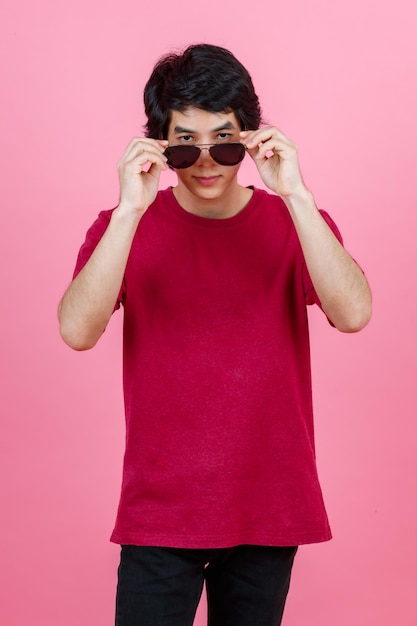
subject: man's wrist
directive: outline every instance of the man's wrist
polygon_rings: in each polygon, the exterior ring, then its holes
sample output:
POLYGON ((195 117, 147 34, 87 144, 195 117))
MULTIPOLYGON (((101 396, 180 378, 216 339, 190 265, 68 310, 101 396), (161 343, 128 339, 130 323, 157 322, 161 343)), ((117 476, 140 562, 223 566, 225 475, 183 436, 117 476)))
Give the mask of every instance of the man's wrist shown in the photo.
POLYGON ((132 206, 125 202, 121 201, 118 205, 113 212, 113 217, 119 221, 129 222, 129 221, 138 223, 143 215, 146 209, 140 210, 136 208, 132 208, 132 206))
POLYGON ((283 197, 282 198, 288 209, 296 212, 302 210, 317 210, 313 194, 306 187, 302 187, 296 191, 283 197))

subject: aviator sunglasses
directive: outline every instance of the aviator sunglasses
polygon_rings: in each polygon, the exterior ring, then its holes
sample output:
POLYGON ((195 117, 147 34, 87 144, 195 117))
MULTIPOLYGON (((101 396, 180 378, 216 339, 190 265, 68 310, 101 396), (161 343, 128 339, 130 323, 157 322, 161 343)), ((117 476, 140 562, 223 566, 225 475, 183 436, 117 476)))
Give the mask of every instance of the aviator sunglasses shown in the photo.
POLYGON ((193 165, 198 159, 202 149, 208 149, 210 155, 214 161, 221 165, 230 166, 236 165, 243 160, 245 153, 245 146, 238 142, 230 142, 222 144, 205 144, 183 145, 171 146, 165 149, 164 153, 167 159, 168 165, 175 169, 184 169, 193 165))

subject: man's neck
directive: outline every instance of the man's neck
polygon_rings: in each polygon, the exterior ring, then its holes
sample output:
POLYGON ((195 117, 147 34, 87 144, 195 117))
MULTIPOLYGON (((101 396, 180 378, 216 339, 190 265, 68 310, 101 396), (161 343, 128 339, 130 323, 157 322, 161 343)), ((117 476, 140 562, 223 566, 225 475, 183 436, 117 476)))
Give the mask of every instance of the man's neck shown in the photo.
POLYGON ((178 184, 173 190, 174 196, 182 208, 186 211, 204 218, 219 219, 224 219, 232 217, 240 212, 249 202, 253 194, 253 190, 237 184, 229 189, 219 197, 211 198, 198 197, 189 192, 185 186, 178 184))

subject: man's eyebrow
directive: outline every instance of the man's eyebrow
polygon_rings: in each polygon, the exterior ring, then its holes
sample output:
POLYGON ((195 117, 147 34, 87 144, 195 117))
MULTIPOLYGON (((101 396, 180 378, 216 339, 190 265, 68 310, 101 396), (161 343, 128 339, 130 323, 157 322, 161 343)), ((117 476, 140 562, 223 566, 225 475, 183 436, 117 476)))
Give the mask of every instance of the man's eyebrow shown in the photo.
POLYGON ((196 132, 194 131, 181 126, 177 126, 173 128, 174 133, 186 133, 193 134, 196 132))
MULTIPOLYGON (((236 128, 234 124, 230 121, 223 122, 220 126, 215 128, 211 131, 212 133, 217 132, 224 130, 235 130, 236 128)), ((197 131, 187 128, 180 126, 175 126, 173 130, 175 134, 185 133, 192 134, 196 134, 197 131)))
POLYGON ((235 130, 235 125, 230 121, 226 121, 228 122, 225 122, 221 125, 213 130, 212 132, 218 132, 222 130, 235 130))

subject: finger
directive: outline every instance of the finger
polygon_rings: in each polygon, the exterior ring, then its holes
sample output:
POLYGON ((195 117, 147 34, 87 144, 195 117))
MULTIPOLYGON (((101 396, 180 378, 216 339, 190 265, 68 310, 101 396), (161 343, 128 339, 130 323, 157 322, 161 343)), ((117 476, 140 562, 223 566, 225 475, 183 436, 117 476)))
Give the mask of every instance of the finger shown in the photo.
POLYGON ((119 176, 121 180, 129 180, 129 178, 135 177, 140 174, 148 171, 153 166, 157 167, 160 170, 164 170, 167 168, 166 164, 167 158, 162 154, 157 154, 154 152, 143 151, 128 161, 121 161, 118 165, 119 176))
POLYGON ((156 153, 150 150, 144 150, 137 155, 133 160, 132 158, 132 164, 141 171, 146 171, 148 164, 157 166, 161 169, 166 169, 166 165, 167 159, 162 153, 156 153))
POLYGON ((276 127, 272 126, 268 126, 254 131, 242 131, 241 135, 244 143, 248 148, 253 148, 261 143, 268 141, 273 138, 274 138, 289 145, 293 144, 292 143, 285 134, 276 127))
POLYGON ((271 138, 273 130, 272 127, 264 127, 264 128, 251 131, 243 131, 244 133, 243 142, 249 149, 257 147, 261 143, 271 138))
POLYGON ((152 139, 152 142, 148 142, 141 140, 133 144, 128 155, 127 154, 128 158, 134 158, 140 154, 144 153, 149 154, 155 154, 160 155, 164 153, 165 147, 152 139))
POLYGON ((289 158, 294 154, 294 147, 289 144, 279 140, 275 136, 273 138, 260 144, 258 148, 257 152, 255 156, 260 159, 264 158, 268 158, 274 155, 278 155, 279 157, 284 159, 289 158))
POLYGON ((274 156, 280 156, 288 152, 289 147, 285 144, 280 144, 276 139, 272 139, 263 143, 257 143, 252 147, 247 147, 247 151, 254 160, 258 161, 262 161, 270 158, 274 156))
POLYGON ((147 175, 152 169, 152 173, 160 172, 167 169, 166 158, 163 154, 158 155, 144 152, 129 160, 119 164, 118 169, 119 180, 122 187, 126 186, 128 187, 132 184, 134 185, 140 181, 145 183, 147 175))
POLYGON ((155 162, 155 158, 162 166, 166 163, 167 159, 161 150, 153 144, 148 144, 145 142, 140 141, 136 142, 133 142, 128 151, 128 152, 123 155, 118 164, 118 168, 121 169, 125 168, 129 163, 136 163, 136 166, 139 165, 141 169, 148 162, 155 162))
POLYGON ((165 163, 162 165, 158 163, 152 163, 148 170, 146 171, 146 175, 149 175, 159 179, 161 172, 162 171, 167 169, 167 165, 165 163))
POLYGON ((166 140, 157 140, 149 138, 139 137, 134 137, 129 143, 124 152, 120 160, 128 160, 135 157, 141 152, 147 150, 154 151, 158 153, 163 153, 168 143, 166 140))
POLYGON ((252 158, 258 161, 262 161, 273 157, 277 157, 283 160, 291 160, 297 157, 297 148, 295 144, 282 141, 275 137, 274 137, 266 141, 256 144, 255 147, 247 149, 252 158))

